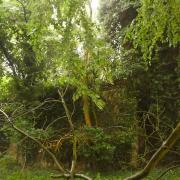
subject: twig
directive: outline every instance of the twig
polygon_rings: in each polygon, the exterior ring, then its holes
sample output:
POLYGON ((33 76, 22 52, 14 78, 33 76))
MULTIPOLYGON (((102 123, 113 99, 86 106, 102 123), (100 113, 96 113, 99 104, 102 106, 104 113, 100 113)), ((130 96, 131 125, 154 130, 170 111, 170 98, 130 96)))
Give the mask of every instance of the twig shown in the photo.
POLYGON ((14 119, 21 116, 28 114, 38 109, 47 103, 53 102, 57 102, 60 103, 60 101, 55 99, 49 99, 51 100, 46 100, 37 106, 31 109, 30 109, 27 111, 14 117, 14 119))
POLYGON ((103 128, 105 131, 107 129, 118 128, 124 131, 127 131, 128 129, 129 128, 119 125, 115 126, 112 126, 103 128))
POLYGON ((59 89, 58 88, 58 93, 60 97, 64 108, 68 119, 68 122, 72 131, 74 131, 74 126, 72 122, 70 113, 65 101, 63 96, 64 94, 63 95, 59 89))
POLYGON ((180 165, 176 165, 171 167, 170 167, 167 169, 156 179, 154 180, 159 180, 160 179, 169 171, 176 168, 180 167, 180 165))
POLYGON ((144 169, 137 173, 131 176, 126 178, 125 180, 137 180, 142 179, 147 176, 150 172, 159 162, 169 151, 170 147, 171 149, 172 147, 180 137, 180 122, 179 122, 176 127, 169 136, 166 141, 164 141, 160 148, 159 148, 151 158, 147 164, 144 168, 144 169))
POLYGON ((60 171, 63 171, 61 172, 66 173, 66 171, 58 161, 54 154, 50 151, 38 140, 32 136, 28 134, 13 124, 13 123, 9 117, 4 111, 0 109, 0 112, 6 117, 7 121, 11 126, 11 127, 20 133, 24 135, 35 142, 39 145, 49 154, 56 164, 60 171))
POLYGON ((63 117, 60 117, 54 120, 50 123, 48 125, 46 128, 46 130, 53 124, 59 120, 67 117, 65 116, 61 116, 63 117))

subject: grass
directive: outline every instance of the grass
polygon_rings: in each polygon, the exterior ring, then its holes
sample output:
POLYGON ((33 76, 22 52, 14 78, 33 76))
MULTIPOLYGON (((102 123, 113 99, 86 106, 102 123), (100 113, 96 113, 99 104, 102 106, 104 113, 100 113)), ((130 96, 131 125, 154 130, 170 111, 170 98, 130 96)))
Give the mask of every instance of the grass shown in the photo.
POLYGON ((25 171, 18 170, 14 170, 12 171, 4 170, 5 169, 1 170, 0 176, 0 180, 48 180, 52 179, 50 177, 50 172, 41 170, 23 170, 25 171))
MULTIPOLYGON (((12 170, 8 170, 3 168, 0 168, 0 180, 50 180, 50 174, 52 174, 52 171, 45 170, 29 169, 29 170, 27 169, 22 171, 21 169, 17 168, 12 170)), ((119 171, 120 172, 101 173, 103 174, 98 173, 95 175, 94 175, 91 173, 89 173, 91 177, 95 177, 92 179, 97 180, 122 180, 126 177, 132 174, 132 172, 126 171, 119 171)), ((176 170, 169 171, 165 176, 163 176, 161 180, 180 180, 180 170, 179 172, 177 168, 176 170)), ((160 169, 162 170, 156 170, 150 174, 150 176, 145 179, 147 180, 153 180, 157 178, 164 170, 160 169)))
MULTIPOLYGON (((119 172, 114 172, 113 174, 113 172, 106 174, 102 174, 100 179, 105 180, 123 180, 124 178, 129 176, 133 174, 133 172, 126 171, 123 171, 119 172)), ((165 176, 163 176, 161 180, 180 180, 180 171, 176 170, 171 170, 173 171, 169 171, 165 176)), ((144 179, 146 180, 154 180, 162 174, 165 170, 166 169, 158 169, 160 170, 156 170, 151 173, 147 178, 144 179)))

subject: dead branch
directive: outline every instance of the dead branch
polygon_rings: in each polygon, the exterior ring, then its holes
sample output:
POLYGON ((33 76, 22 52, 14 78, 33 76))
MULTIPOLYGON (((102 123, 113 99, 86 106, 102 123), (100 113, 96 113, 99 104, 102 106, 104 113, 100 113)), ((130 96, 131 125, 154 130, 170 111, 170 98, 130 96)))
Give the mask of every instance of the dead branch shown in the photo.
MULTIPOLYGON (((72 117, 70 112, 68 108, 64 99, 64 97, 65 93, 61 93, 61 92, 58 88, 58 92, 62 102, 67 118, 69 125, 73 135, 73 156, 71 166, 70 175, 71 179, 74 179, 75 175, 74 177, 75 168, 77 160, 77 141, 74 129, 74 126, 72 121, 72 117)), ((66 89, 67 91, 67 88, 66 89)))
MULTIPOLYGON (((83 174, 74 174, 74 177, 77 178, 88 180, 92 180, 93 179, 83 174)), ((50 177, 55 179, 59 178, 63 178, 63 177, 67 178, 71 178, 71 175, 69 174, 63 174, 61 175, 53 175, 50 177)))
MULTIPOLYGON (((51 177, 54 178, 59 178, 61 177, 74 179, 75 178, 79 178, 87 180, 92 180, 91 178, 85 175, 76 173, 74 172, 77 159, 77 154, 76 150, 77 146, 77 141, 74 130, 74 126, 72 122, 71 115, 65 101, 64 100, 63 94, 59 91, 58 92, 61 98, 63 106, 65 110, 70 127, 71 130, 73 134, 73 157, 70 171, 64 169, 64 168, 54 155, 47 147, 34 137, 28 134, 24 131, 16 126, 11 119, 4 111, 0 109, 0 113, 4 115, 7 121, 11 126, 14 129, 18 132, 32 140, 38 144, 43 150, 49 154, 51 158, 52 158, 59 169, 63 174, 55 176, 55 175, 51 177)), ((23 114, 23 115, 37 109, 42 106, 46 103, 52 101, 59 102, 61 102, 58 100, 50 100, 50 101, 46 101, 38 106, 23 114)))
POLYGON ((14 117, 14 119, 15 119, 24 115, 26 115, 33 112, 34 111, 38 109, 44 105, 48 103, 55 102, 60 103, 60 101, 55 99, 46 99, 45 101, 36 106, 31 109, 30 109, 27 111, 17 115, 17 116, 14 117))
POLYGON ((58 93, 60 97, 64 108, 66 113, 67 119, 68 117, 68 122, 72 131, 74 131, 74 126, 72 122, 71 115, 68 108, 64 99, 64 93, 63 95, 59 89, 58 92, 58 93))
POLYGON ((51 157, 54 161, 57 166, 61 172, 66 173, 66 171, 58 161, 54 154, 50 151, 38 140, 25 132, 21 129, 14 125, 10 118, 4 111, 0 109, 0 112, 6 117, 7 121, 11 126, 11 127, 20 133, 27 137, 35 142, 45 150, 51 157))
POLYGON ((164 141, 162 145, 156 152, 152 157, 148 163, 143 170, 134 175, 131 176, 126 178, 125 180, 139 180, 147 176, 150 172, 160 161, 169 151, 170 147, 171 149, 172 147, 180 137, 180 122, 179 122, 176 127, 169 136, 166 141, 164 141))

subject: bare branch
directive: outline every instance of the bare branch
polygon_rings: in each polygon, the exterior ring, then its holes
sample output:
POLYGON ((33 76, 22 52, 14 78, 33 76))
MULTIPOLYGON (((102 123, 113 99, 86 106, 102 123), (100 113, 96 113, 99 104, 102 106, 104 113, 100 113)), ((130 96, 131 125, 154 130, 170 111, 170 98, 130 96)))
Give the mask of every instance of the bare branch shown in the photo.
POLYGON ((180 165, 177 165, 173 166, 169 168, 160 175, 156 180, 158 180, 162 178, 167 172, 173 169, 178 168, 180 167, 180 165))
MULTIPOLYGON (((42 143, 34 137, 28 134, 24 131, 16 126, 14 124, 10 117, 2 110, 0 108, 0 113, 1 113, 7 118, 5 118, 7 121, 11 126, 14 129, 25 136, 37 143, 43 150, 49 154, 51 158, 52 158, 59 169, 63 174, 55 176, 52 176, 52 178, 58 178, 62 177, 74 179, 75 178, 79 178, 87 180, 92 180, 91 178, 85 175, 81 174, 75 173, 75 169, 77 158, 77 140, 75 135, 74 126, 72 122, 71 115, 65 101, 62 93, 58 90, 58 92, 60 96, 62 101, 63 106, 65 110, 68 121, 72 132, 73 144, 73 156, 72 160, 71 169, 70 171, 65 170, 63 167, 52 152, 42 143)), ((28 114, 28 113, 33 111, 44 105, 45 103, 50 102, 61 102, 61 101, 57 100, 50 100, 44 102, 32 109, 31 109, 27 112, 23 113, 23 115, 28 114)), ((57 119, 56 120, 57 122, 57 119)), ((53 122, 54 124, 54 121, 53 122)))
POLYGON ((21 129, 14 125, 10 118, 9 117, 4 111, 0 109, 0 112, 5 116, 8 123, 11 124, 11 127, 20 133, 27 137, 35 142, 40 146, 49 154, 56 164, 60 171, 63 171, 61 172, 66 173, 66 171, 58 161, 54 154, 50 151, 38 140, 32 136, 28 134, 21 129))
POLYGON ((54 120, 49 124, 48 125, 46 128, 46 130, 56 122, 61 119, 67 118, 67 116, 63 116, 58 118, 57 118, 54 120))
POLYGON ((54 99, 49 99, 51 100, 46 100, 37 106, 32 108, 33 109, 30 109, 27 111, 14 117, 14 119, 21 116, 31 113, 36 110, 43 106, 44 105, 51 102, 56 102, 61 103, 61 101, 54 99))
POLYGON ((156 152, 152 157, 148 163, 143 170, 134 175, 131 176, 125 179, 126 180, 139 180, 147 176, 150 172, 159 162, 169 151, 170 147, 171 149, 172 147, 180 137, 180 122, 179 122, 176 127, 172 132, 168 138, 167 139, 162 145, 156 152))
POLYGON ((72 122, 71 115, 69 110, 64 99, 64 95, 63 97, 64 93, 63 95, 59 89, 58 92, 58 93, 60 97, 64 108, 68 119, 68 122, 72 131, 74 131, 74 126, 72 122))
MULTIPOLYGON (((66 115, 68 119, 69 124, 72 131, 73 137, 73 154, 71 166, 70 175, 71 179, 74 179, 75 175, 75 168, 77 160, 77 138, 75 134, 74 127, 72 120, 72 112, 71 114, 68 108, 64 99, 64 97, 65 93, 61 93, 61 92, 62 91, 58 90, 59 95, 62 101, 62 103, 66 113, 66 115)), ((67 90, 67 86, 65 91, 66 92, 67 90)))
MULTIPOLYGON (((74 177, 77 178, 88 180, 92 180, 93 179, 87 176, 82 174, 75 174, 74 177)), ((55 178, 61 178, 65 177, 66 178, 70 178, 71 177, 70 174, 64 174, 60 175, 53 175, 50 177, 55 178)))

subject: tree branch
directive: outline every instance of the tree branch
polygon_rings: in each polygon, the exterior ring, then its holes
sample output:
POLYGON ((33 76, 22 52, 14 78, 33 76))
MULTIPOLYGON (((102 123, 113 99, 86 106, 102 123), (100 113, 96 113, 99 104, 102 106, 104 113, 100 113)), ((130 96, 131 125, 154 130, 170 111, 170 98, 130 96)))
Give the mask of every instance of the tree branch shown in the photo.
POLYGON ((6 59, 7 60, 10 67, 12 71, 14 77, 18 77, 17 76, 16 70, 13 62, 14 61, 14 57, 12 57, 12 56, 4 46, 4 45, 1 41, 0 43, 0 48, 6 59))
MULTIPOLYGON (((71 129, 73 133, 73 157, 71 166, 71 170, 69 171, 65 170, 63 167, 52 152, 47 148, 38 140, 32 136, 28 134, 21 129, 14 125, 14 124, 10 117, 1 109, 0 108, 0 113, 2 113, 7 121, 11 126, 14 129, 18 132, 22 134, 35 142, 40 146, 41 146, 44 151, 47 152, 54 161, 58 168, 63 174, 59 175, 53 175, 50 177, 54 178, 58 178, 62 177, 74 179, 75 178, 79 178, 87 180, 92 180, 91 178, 85 175, 77 173, 74 173, 76 163, 77 159, 77 151, 76 153, 77 146, 77 142, 76 137, 74 132, 74 128, 69 111, 65 102, 63 96, 59 90, 59 93, 61 97, 63 105, 65 109, 68 120, 71 124, 69 125, 73 125, 71 127, 71 129)), ((45 103, 43 103, 36 107, 34 108, 36 109, 44 104, 45 103)), ((60 102, 59 100, 58 102, 60 102)))
POLYGON ((57 166, 61 172, 66 173, 66 171, 58 161, 54 154, 50 151, 38 140, 32 136, 28 134, 21 129, 14 125, 10 118, 4 111, 0 109, 0 112, 6 117, 7 121, 11 126, 11 127, 20 133, 27 137, 35 142, 45 150, 51 157, 54 161, 57 166))
POLYGON ((27 15, 26 7, 25 6, 22 1, 18 0, 16 1, 19 2, 21 4, 23 11, 24 19, 26 23, 28 22, 27 15))
POLYGON ((143 170, 134 175, 131 176, 126 178, 125 180, 139 180, 147 176, 150 172, 160 161, 169 151, 170 147, 171 149, 172 147, 180 137, 180 122, 179 122, 176 127, 169 136, 166 141, 164 141, 162 145, 156 152, 152 157, 148 163, 143 170))
MULTIPOLYGON (((78 173, 73 176, 76 178, 78 178, 87 180, 91 180, 93 179, 85 175, 81 174, 78 174, 78 173)), ((61 175, 53 175, 50 177, 55 178, 63 178, 61 177, 71 178, 71 175, 69 174, 63 174, 61 175)))
POLYGON ((64 108, 67 116, 68 122, 72 131, 74 131, 74 126, 72 122, 71 115, 65 101, 63 95, 59 89, 58 88, 58 93, 60 97, 64 108))
POLYGON ((162 178, 167 172, 173 169, 180 167, 180 165, 177 165, 173 166, 165 170, 156 180, 158 180, 162 178))

